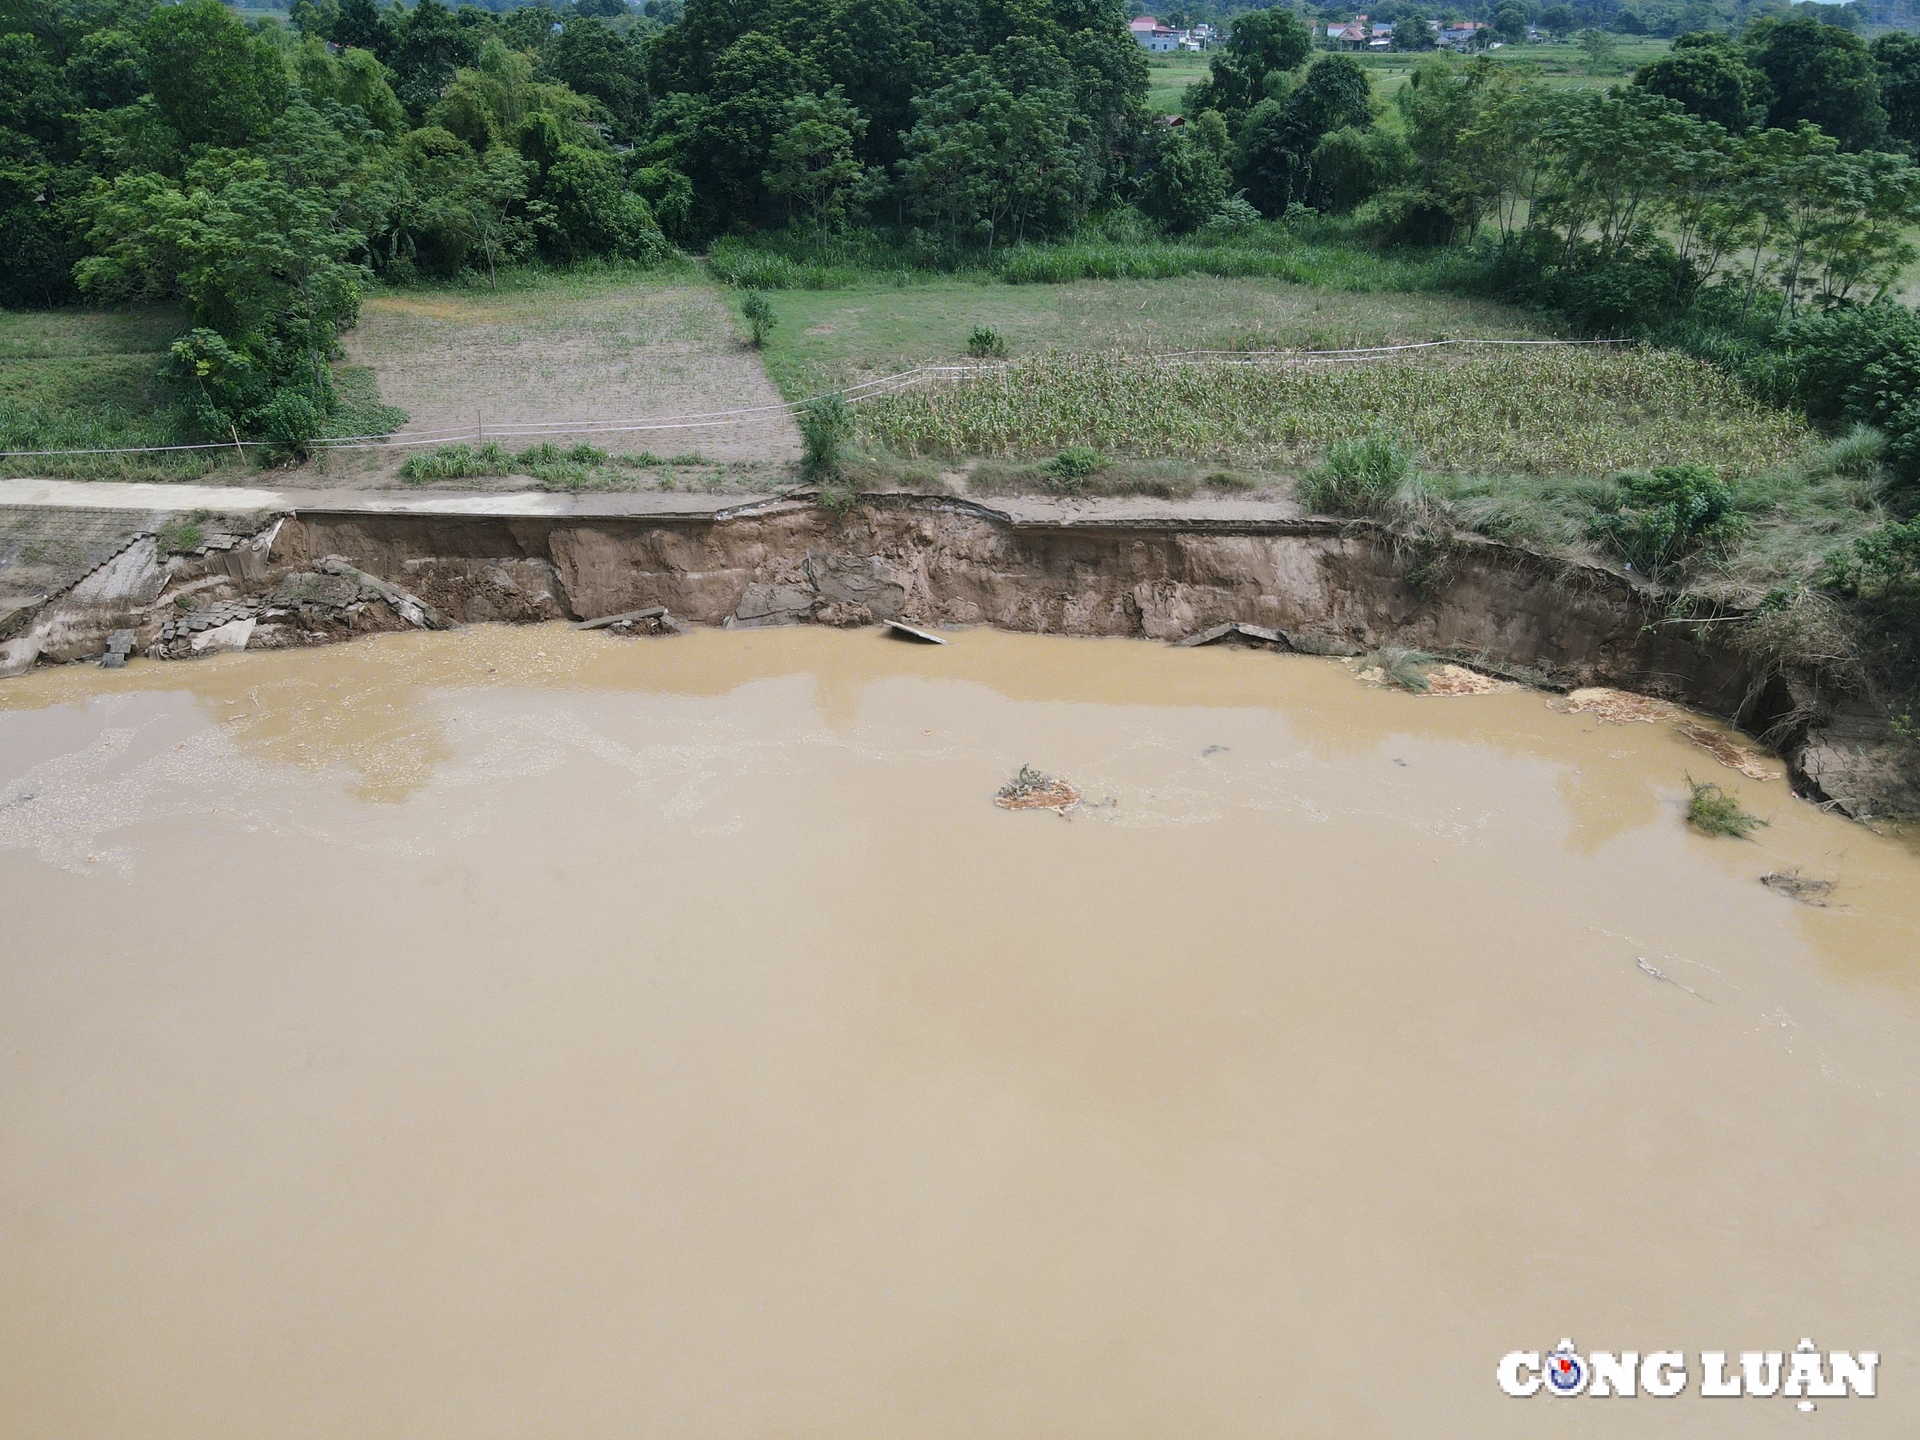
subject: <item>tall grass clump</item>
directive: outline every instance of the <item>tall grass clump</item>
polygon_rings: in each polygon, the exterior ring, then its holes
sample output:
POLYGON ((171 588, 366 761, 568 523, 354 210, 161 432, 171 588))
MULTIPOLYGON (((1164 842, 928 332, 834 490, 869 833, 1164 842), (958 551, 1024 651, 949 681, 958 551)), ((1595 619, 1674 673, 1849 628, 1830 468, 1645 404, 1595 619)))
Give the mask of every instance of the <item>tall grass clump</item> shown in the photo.
POLYGON ((730 236, 717 238, 709 250, 707 269, 714 279, 744 290, 837 290, 881 282, 899 285, 934 274, 912 250, 887 243, 882 237, 863 232, 838 238, 825 247, 801 242, 791 237, 761 236, 751 240, 730 236))
POLYGON ((512 454, 496 441, 477 446, 459 444, 436 447, 432 452, 414 451, 401 464, 399 475, 412 483, 523 474, 544 481, 576 481, 585 478, 588 471, 608 463, 608 452, 583 442, 566 448, 552 441, 545 441, 512 454))
POLYGON ((1313 513, 1358 517, 1380 515, 1401 492, 1417 481, 1412 450, 1377 431, 1362 438, 1338 441, 1329 447, 1324 462, 1307 473, 1297 484, 1296 497, 1313 513))
POLYGON ((430 451, 413 450, 402 462, 399 473, 403 480, 418 483, 432 481, 503 475, 509 473, 510 457, 498 442, 489 442, 478 447, 462 444, 440 446, 430 451))
POLYGON ((1748 838, 1753 830, 1768 823, 1744 809, 1735 797, 1726 793, 1719 784, 1695 782, 1689 774, 1686 778, 1690 793, 1687 817, 1689 823, 1704 833, 1743 839, 1748 838))
POLYGON ((901 286, 938 276, 965 276, 1014 284, 1061 283, 1092 279, 1162 279, 1186 276, 1269 277, 1350 292, 1449 290, 1465 293, 1484 289, 1485 259, 1458 246, 1389 250, 1355 242, 1352 224, 1327 218, 1268 222, 1243 200, 1229 200, 1211 222, 1190 237, 1164 238, 1130 209, 1088 218, 1073 234, 994 249, 949 248, 923 236, 860 231, 819 244, 789 234, 716 239, 706 261, 710 275, 743 291, 829 290, 881 284, 901 286))

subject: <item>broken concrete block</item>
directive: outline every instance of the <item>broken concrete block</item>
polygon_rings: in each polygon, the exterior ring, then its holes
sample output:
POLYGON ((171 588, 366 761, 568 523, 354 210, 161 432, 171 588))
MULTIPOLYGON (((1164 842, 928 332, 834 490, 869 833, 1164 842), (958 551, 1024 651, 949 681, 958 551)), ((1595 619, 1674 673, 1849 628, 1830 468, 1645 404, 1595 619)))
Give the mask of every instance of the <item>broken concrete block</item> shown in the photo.
POLYGON ((816 598, 812 590, 802 586, 755 583, 748 586, 732 617, 732 625, 743 628, 754 628, 798 623, 806 618, 816 598))
POLYGON ((210 654, 243 650, 251 637, 257 622, 250 617, 231 621, 205 630, 195 635, 191 642, 191 651, 196 654, 210 654))
POLYGON ((592 630, 635 621, 649 620, 663 617, 667 614, 666 607, 657 605, 618 614, 578 622, 572 627, 578 630, 592 630))

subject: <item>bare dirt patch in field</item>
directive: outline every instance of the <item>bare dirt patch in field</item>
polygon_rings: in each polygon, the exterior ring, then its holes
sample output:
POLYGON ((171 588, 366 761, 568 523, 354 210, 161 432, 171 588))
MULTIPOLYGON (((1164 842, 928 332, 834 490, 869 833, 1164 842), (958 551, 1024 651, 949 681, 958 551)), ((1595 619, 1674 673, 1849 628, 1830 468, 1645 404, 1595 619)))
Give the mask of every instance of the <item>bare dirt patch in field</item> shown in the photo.
MULTIPOLYGON (((665 420, 779 403, 780 398, 719 297, 708 286, 684 278, 564 277, 498 294, 399 293, 367 299, 358 328, 344 339, 349 360, 376 371, 382 400, 405 409, 411 418, 395 438, 480 429, 510 445, 528 443, 506 429, 517 424, 665 420)), ((661 430, 544 435, 564 445, 583 438, 613 454, 696 452, 718 461, 782 465, 798 457, 798 436, 790 419, 777 413, 748 422, 661 430)), ((399 454, 380 451, 386 471, 398 464, 399 454)))

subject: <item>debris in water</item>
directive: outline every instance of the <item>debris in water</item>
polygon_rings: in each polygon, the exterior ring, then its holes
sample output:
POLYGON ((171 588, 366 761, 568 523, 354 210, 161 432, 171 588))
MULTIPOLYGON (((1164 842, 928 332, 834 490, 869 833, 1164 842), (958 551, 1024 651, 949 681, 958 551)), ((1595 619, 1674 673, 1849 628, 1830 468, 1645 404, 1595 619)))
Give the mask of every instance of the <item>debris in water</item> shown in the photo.
POLYGON ((1760 883, 1801 903, 1824 907, 1837 882, 1804 876, 1797 866, 1786 870, 1771 872, 1759 877, 1760 883))
POLYGON ((1227 622, 1186 636, 1172 642, 1173 648, 1188 648, 1226 642, 1250 643, 1256 646, 1268 646, 1309 655, 1348 657, 1359 654, 1359 648, 1339 639, 1240 622, 1227 622))
POLYGON ((1669 976, 1642 957, 1636 957, 1638 969, 1661 982, 1670 984, 1708 1003, 1712 1002, 1699 992, 1669 976))
POLYGON ((1711 755, 1721 764, 1756 780, 1775 780, 1782 777, 1782 772, 1768 767, 1761 754, 1701 722, 1676 720, 1675 727, 1681 734, 1711 755))
POLYGON ((1645 722, 1655 723, 1672 717, 1674 707, 1666 702, 1624 691, 1603 687, 1590 687, 1572 690, 1563 701, 1553 705, 1565 713, 1591 713, 1598 719, 1611 723, 1645 722))
POLYGON ((1001 808, 1011 810, 1046 809, 1064 813, 1080 802, 1079 791, 1064 779, 1047 775, 1028 765, 1023 765, 1017 775, 996 794, 994 803, 1001 808))
POLYGON ((1425 694, 1442 696, 1475 695, 1485 694, 1513 688, 1510 683, 1457 664, 1445 663, 1428 673, 1425 694))
POLYGON ((920 643, 943 645, 950 643, 945 639, 897 620, 888 620, 887 624, 888 630, 893 635, 920 643))
POLYGON ((1228 640, 1248 640, 1289 649, 1293 648, 1287 636, 1278 630, 1241 622, 1227 622, 1187 636, 1173 642, 1175 649, 1209 645, 1228 640))
POLYGON ((1781 771, 1770 767, 1761 753, 1737 741, 1699 719, 1690 717, 1666 701, 1603 687, 1576 689, 1553 707, 1567 713, 1590 713, 1603 722, 1616 723, 1670 721, 1681 735, 1713 756, 1718 762, 1756 780, 1781 779, 1781 771))
POLYGON ((573 628, 584 631, 604 628, 614 635, 628 637, 639 635, 679 635, 689 633, 688 627, 672 617, 665 606, 657 605, 576 623, 573 628))
POLYGON ((1770 823, 1748 812, 1740 805, 1736 796, 1728 794, 1719 784, 1694 782, 1689 774, 1686 778, 1690 793, 1687 821, 1703 833, 1747 839, 1753 830, 1770 823))
POLYGON ((666 606, 656 605, 635 610, 577 622, 573 628, 580 630, 592 630, 630 622, 647 620, 663 617, 667 614, 666 606))
POLYGON ((1396 646, 1384 646, 1359 658, 1356 664, 1357 677, 1368 683, 1386 685, 1413 693, 1424 693, 1429 687, 1429 672, 1436 663, 1435 657, 1423 651, 1396 646))

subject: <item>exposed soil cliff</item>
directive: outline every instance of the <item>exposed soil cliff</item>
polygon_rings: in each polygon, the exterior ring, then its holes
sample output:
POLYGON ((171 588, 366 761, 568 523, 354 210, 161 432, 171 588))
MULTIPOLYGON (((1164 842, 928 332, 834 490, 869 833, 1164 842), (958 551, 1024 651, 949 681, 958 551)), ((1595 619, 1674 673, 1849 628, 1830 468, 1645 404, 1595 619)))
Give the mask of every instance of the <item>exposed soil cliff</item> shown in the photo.
POLYGON ((1658 597, 1618 574, 1476 539, 1416 545, 1372 526, 1300 519, 1252 524, 1127 520, 1026 524, 967 501, 910 496, 869 497, 843 516, 800 501, 771 501, 719 516, 583 518, 298 512, 228 553, 160 561, 146 538, 52 603, 8 645, 13 665, 99 653, 114 628, 133 628, 142 654, 200 654, 205 630, 251 649, 316 643, 370 630, 452 622, 586 619, 661 605, 684 622, 742 626, 905 619, 932 625, 990 625, 1023 632, 1178 639, 1230 620, 1279 630, 1301 648, 1334 650, 1397 643, 1525 672, 1547 684, 1619 686, 1682 701, 1728 717, 1779 746, 1808 788, 1858 815, 1920 812, 1920 773, 1900 749, 1877 742, 1869 718, 1793 676, 1771 675, 1713 631, 1667 623, 1658 597))

